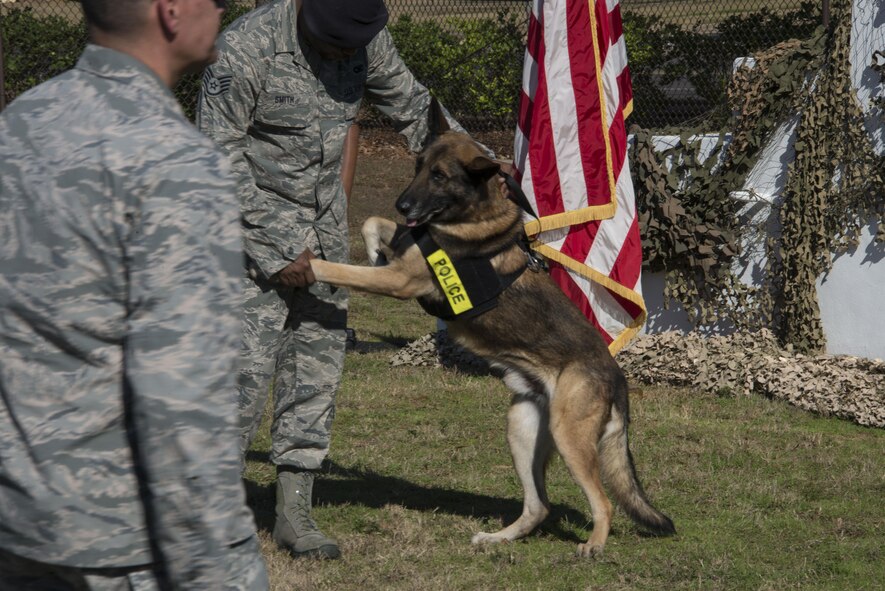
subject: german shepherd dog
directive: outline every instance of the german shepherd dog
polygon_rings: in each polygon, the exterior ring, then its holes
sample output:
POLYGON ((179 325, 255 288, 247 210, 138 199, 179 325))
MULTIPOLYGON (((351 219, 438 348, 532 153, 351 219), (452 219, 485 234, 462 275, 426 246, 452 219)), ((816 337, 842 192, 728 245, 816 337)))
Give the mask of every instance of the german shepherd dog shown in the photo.
POLYGON ((485 256, 497 274, 517 278, 497 296, 497 305, 479 315, 463 319, 457 316, 447 321, 449 334, 457 343, 488 360, 493 367, 503 370, 504 382, 514 392, 508 416, 507 436, 515 468, 524 490, 523 512, 515 522, 495 533, 476 533, 471 540, 475 544, 511 541, 527 535, 550 513, 545 484, 546 465, 554 448, 561 454, 572 476, 589 500, 594 525, 589 541, 578 545, 577 554, 586 557, 601 554, 610 530, 612 506, 602 487, 603 478, 617 502, 634 521, 654 535, 675 534, 673 522, 652 506, 639 483, 628 444, 628 389, 626 379, 596 330, 544 271, 522 271, 527 265, 527 252, 519 245, 523 235, 522 209, 501 194, 497 177, 501 165, 491 160, 469 136, 445 130, 444 119, 434 108, 438 128, 442 131, 417 158, 415 177, 396 202, 396 209, 405 217, 406 227, 378 217, 368 218, 361 230, 373 266, 354 266, 313 259, 310 264, 317 281, 398 298, 417 298, 423 304, 438 305, 447 301, 445 284, 414 240, 411 229, 422 228, 449 258, 485 256))

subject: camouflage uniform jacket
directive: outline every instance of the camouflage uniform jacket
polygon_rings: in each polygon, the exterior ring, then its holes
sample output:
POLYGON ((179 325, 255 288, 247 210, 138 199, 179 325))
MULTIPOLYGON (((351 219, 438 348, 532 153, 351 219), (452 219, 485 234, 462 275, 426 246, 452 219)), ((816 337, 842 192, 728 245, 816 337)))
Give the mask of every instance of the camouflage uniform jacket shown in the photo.
MULTIPOLYGON (((219 42, 220 58, 205 74, 196 124, 231 154, 233 170, 239 178, 246 251, 256 272, 267 277, 282 269, 307 246, 326 259, 347 260, 347 201, 340 178, 343 143, 365 97, 393 121, 395 128, 406 136, 413 151, 420 150, 427 137, 430 96, 426 88, 419 84, 400 58, 386 28, 350 59, 339 61, 324 60, 298 36, 295 0, 276 0, 238 19, 223 33, 219 42)), ((452 129, 464 130, 450 117, 452 129)))
POLYGON ((54 565, 116 567, 152 563, 151 543, 157 546, 175 583, 190 589, 221 589, 213 573, 229 544, 250 537, 255 531, 240 479, 235 399, 235 364, 239 353, 242 252, 236 189, 225 156, 188 122, 171 92, 146 66, 124 54, 90 44, 73 69, 20 96, 0 116, 0 547, 17 555, 54 565))

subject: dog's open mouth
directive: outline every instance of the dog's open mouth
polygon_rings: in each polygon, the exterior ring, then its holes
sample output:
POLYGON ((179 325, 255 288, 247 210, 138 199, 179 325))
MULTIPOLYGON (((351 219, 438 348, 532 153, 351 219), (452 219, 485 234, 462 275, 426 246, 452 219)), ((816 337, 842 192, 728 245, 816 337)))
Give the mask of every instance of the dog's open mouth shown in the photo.
POLYGON ((409 215, 406 218, 406 225, 409 227, 416 227, 427 223, 437 215, 444 208, 439 208, 417 216, 409 215))

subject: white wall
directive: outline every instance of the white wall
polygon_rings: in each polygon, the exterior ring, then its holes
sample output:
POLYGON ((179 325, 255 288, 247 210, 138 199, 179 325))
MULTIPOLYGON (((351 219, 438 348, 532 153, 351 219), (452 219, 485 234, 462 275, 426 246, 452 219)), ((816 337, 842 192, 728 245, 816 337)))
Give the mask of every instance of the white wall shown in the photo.
POLYGON ((846 354, 871 358, 885 359, 885 260, 885 245, 873 242, 874 224, 868 224, 865 229, 858 248, 835 259, 832 270, 817 280, 817 284, 822 323, 827 340, 827 353, 846 354))

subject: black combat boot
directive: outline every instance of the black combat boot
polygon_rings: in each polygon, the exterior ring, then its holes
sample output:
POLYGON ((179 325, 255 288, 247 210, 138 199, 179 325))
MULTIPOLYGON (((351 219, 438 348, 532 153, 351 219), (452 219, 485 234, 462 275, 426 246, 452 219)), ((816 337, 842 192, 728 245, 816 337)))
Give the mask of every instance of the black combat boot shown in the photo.
POLYGON ((272 538, 275 543, 297 557, 309 557, 331 559, 339 559, 340 551, 337 542, 321 532, 311 516, 312 489, 315 475, 312 471, 279 466, 276 493, 276 518, 272 538))

